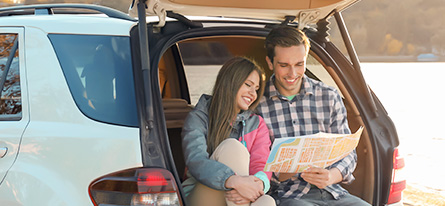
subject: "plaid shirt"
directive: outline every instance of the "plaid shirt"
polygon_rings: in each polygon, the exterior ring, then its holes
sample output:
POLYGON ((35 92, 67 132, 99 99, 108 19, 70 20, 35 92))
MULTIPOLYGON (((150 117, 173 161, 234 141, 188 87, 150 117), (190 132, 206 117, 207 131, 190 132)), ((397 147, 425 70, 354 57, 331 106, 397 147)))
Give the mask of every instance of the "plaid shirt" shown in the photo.
MULTIPOLYGON (((291 100, 289 100, 280 94, 272 82, 276 81, 273 74, 266 86, 265 92, 258 107, 258 112, 264 119, 270 130, 270 134, 272 138, 290 137, 313 134, 320 132, 343 134, 351 134, 347 120, 347 112, 340 95, 337 90, 321 82, 308 78, 305 74, 300 92, 291 100)), ((282 198, 292 198, 299 199, 311 189, 311 185, 305 181, 298 174, 293 177, 280 183, 274 175, 271 181, 271 195, 278 201, 282 198)), ((357 155, 354 149, 349 155, 335 163, 328 168, 338 168, 341 172, 343 179, 342 183, 350 184, 355 178, 352 174, 356 166, 357 155)), ((325 190, 331 193, 335 199, 337 199, 348 192, 338 184, 326 186, 325 190)))

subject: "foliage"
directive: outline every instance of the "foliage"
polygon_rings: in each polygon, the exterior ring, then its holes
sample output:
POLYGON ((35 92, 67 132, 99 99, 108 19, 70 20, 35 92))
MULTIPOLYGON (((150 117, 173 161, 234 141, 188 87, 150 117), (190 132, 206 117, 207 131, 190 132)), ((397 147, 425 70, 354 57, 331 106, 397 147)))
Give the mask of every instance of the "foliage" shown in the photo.
POLYGON ((361 0, 360 2, 342 13, 349 30, 353 42, 367 42, 367 44, 356 44, 358 55, 417 55, 423 53, 434 53, 439 56, 445 56, 445 31, 444 27, 445 17, 443 14, 445 10, 445 2, 442 0, 394 0, 390 1, 382 0, 361 0))
MULTIPOLYGON (((362 0, 342 13, 348 28, 352 39, 359 55, 372 56, 392 55, 415 56, 422 53, 434 53, 439 56, 445 56, 445 41, 443 37, 445 34, 445 15, 443 15, 445 8, 444 0, 362 0)), ((131 0, 29 0, 0 0, 0 5, 15 3, 29 4, 40 3, 88 3, 108 6, 124 12, 128 11, 131 0)), ((333 35, 331 38, 335 39, 340 37, 333 35)))
MULTIPOLYGON (((21 103, 20 96, 21 98, 20 81, 20 76, 18 70, 18 65, 17 61, 12 61, 8 74, 4 74, 6 70, 6 62, 9 56, 17 36, 15 35, 0 35, 0 80, 4 80, 2 79, 5 78, 3 87, 0 93, 0 114, 18 114, 21 110, 21 103)), ((14 54, 15 60, 17 60, 18 54, 18 50, 14 54)))

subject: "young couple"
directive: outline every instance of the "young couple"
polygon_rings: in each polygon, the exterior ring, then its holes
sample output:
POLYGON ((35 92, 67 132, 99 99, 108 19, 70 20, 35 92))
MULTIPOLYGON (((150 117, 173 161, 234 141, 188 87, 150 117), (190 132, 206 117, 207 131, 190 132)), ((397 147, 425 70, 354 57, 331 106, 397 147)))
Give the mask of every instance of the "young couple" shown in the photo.
POLYGON ((346 111, 341 98, 336 90, 320 82, 311 79, 304 75, 310 44, 304 33, 292 27, 279 27, 272 30, 266 38, 267 64, 274 73, 266 85, 264 72, 254 61, 241 57, 232 58, 224 64, 218 74, 212 96, 202 95, 194 110, 187 117, 182 134, 185 159, 188 170, 183 186, 189 205, 195 206, 226 205, 230 206, 239 205, 265 206, 282 205, 370 205, 364 201, 350 194, 337 183, 351 183, 354 179, 352 174, 356 165, 356 151, 328 168, 311 168, 302 173, 294 174, 273 174, 263 171, 270 151, 271 138, 290 137, 320 132, 339 133, 350 133, 346 117, 346 111), (305 111, 302 106, 307 107, 312 111, 305 111), (258 115, 254 113, 254 109, 258 109, 258 115), (272 185, 270 195, 266 195, 272 185))

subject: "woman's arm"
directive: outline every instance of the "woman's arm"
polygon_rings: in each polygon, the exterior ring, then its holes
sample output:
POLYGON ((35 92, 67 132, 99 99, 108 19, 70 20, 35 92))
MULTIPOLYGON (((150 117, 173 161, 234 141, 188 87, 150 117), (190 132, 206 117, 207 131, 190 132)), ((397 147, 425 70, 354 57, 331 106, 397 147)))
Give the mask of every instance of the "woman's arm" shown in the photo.
POLYGON ((226 187, 229 188, 233 188, 240 196, 245 198, 252 202, 253 202, 258 198, 264 194, 263 189, 262 191, 263 186, 263 182, 259 179, 253 176, 244 176, 234 175, 230 177, 229 177, 226 182, 226 187))
POLYGON ((185 161, 189 171, 193 177, 201 183, 211 188, 219 190, 229 190, 225 186, 226 180, 231 176, 236 174, 227 166, 219 162, 209 159, 209 155, 207 151, 207 144, 206 140, 208 124, 208 116, 202 111, 195 109, 189 113, 185 121, 182 133, 183 140, 182 145, 183 148, 185 161))
POLYGON ((250 160, 249 173, 255 176, 263 181, 264 185, 264 192, 268 191, 270 187, 270 180, 272 173, 263 171, 268 157, 270 153, 270 147, 271 143, 269 133, 269 131, 265 122, 261 116, 257 116, 259 119, 259 124, 257 129, 255 133, 254 140, 250 149, 250 160))

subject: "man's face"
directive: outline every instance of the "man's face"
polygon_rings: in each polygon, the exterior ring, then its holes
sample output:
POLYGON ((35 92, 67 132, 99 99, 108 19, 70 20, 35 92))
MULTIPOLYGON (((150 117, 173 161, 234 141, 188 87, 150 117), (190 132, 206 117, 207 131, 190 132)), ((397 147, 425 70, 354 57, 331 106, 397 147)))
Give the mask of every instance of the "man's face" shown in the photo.
POLYGON ((275 75, 275 87, 277 88, 281 95, 288 96, 296 95, 300 91, 302 80, 306 67, 306 53, 304 45, 297 46, 285 47, 275 46, 275 56, 272 63, 268 57, 265 57, 269 67, 274 73, 275 75))

